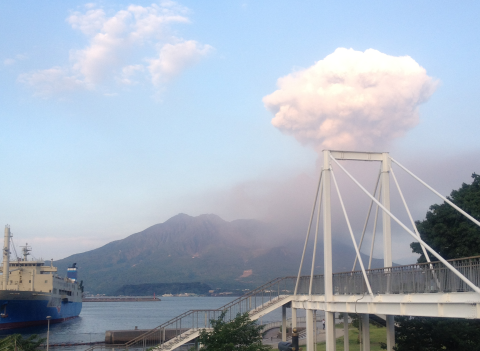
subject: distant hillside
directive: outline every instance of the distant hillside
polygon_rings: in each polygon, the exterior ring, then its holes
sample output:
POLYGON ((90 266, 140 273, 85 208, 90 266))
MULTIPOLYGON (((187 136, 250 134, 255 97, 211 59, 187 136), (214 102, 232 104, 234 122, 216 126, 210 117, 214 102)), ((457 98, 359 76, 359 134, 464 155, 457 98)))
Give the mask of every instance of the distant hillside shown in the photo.
MULTIPOLYGON (((155 225, 121 240, 114 241, 97 249, 74 255, 55 262, 60 272, 65 272, 67 267, 76 261, 79 270, 79 279, 83 279, 87 292, 96 293, 115 294, 123 285, 202 282, 214 288, 252 288, 276 277, 297 274, 303 246, 303 239, 293 241, 279 240, 275 227, 257 220, 237 220, 228 222, 213 214, 192 217, 185 214, 179 214, 160 224, 155 225)), ((352 247, 335 242, 334 271, 350 270, 355 255, 352 247)), ((323 272, 323 258, 319 247, 316 273, 323 272)), ((305 264, 304 274, 308 274, 311 264, 311 249, 305 264)), ((375 266, 381 266, 381 262, 374 261, 375 266)))

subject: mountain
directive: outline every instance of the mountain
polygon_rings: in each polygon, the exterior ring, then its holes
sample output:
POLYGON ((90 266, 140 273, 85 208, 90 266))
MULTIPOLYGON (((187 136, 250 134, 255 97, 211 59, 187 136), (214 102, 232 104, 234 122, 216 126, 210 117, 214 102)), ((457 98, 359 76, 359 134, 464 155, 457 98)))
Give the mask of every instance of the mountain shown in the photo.
MULTIPOLYGON (((169 283, 185 283, 200 282, 215 288, 229 289, 252 288, 276 277, 297 274, 304 243, 302 239, 284 239, 279 235, 280 231, 272 225, 256 220, 236 220, 228 222, 213 214, 202 215, 195 217, 184 214, 179 214, 162 223, 154 225, 138 233, 133 234, 124 239, 111 242, 99 248, 87 252, 76 254, 55 262, 61 272, 75 261, 79 270, 79 279, 83 279, 87 292, 113 294, 126 285, 169 283)), ((334 246, 334 271, 350 270, 355 256, 353 247, 335 241, 334 246)), ((317 257, 316 274, 321 273, 323 269, 322 248, 319 244, 317 257)), ((308 274, 311 266, 312 248, 306 255, 303 274, 308 274)), ((375 260, 375 266, 381 266, 380 260, 375 260)))

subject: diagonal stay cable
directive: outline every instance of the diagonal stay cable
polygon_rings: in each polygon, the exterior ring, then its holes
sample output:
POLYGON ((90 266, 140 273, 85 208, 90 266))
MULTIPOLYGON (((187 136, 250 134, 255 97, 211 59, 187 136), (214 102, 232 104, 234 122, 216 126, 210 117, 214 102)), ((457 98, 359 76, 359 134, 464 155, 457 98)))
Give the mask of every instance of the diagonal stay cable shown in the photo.
POLYGON ((447 198, 442 195, 437 191, 431 187, 410 171, 398 162, 391 157, 390 156, 391 161, 392 161, 417 180, 418 181, 438 196, 444 201, 450 205, 469 219, 478 226, 480 226, 480 222, 460 208, 447 198))
POLYGON ((315 195, 312 211, 306 237, 303 251, 300 265, 294 292, 294 295, 298 294, 297 293, 301 272, 303 266, 304 258, 308 241, 310 233, 315 210, 318 198, 319 191, 322 181, 323 169, 320 173, 319 179, 315 195))
POLYGON ((339 189, 333 170, 332 168, 331 170, 332 178, 339 198, 348 227, 351 237, 361 268, 369 293, 372 297, 373 299, 373 295, 369 281, 364 267, 362 259, 361 259, 359 250, 355 240, 348 216, 339 189))
MULTIPOLYGON (((396 185, 398 191, 402 200, 406 211, 409 217, 412 226, 418 238, 420 238, 420 235, 414 221, 400 187, 394 172, 392 168, 391 167, 390 171, 396 185)), ((435 272, 429 256, 426 249, 425 248, 421 243, 420 245, 421 247, 424 255, 428 263, 430 263, 429 267, 432 271, 432 274, 436 282, 437 287, 440 288, 440 283, 435 272)))
MULTIPOLYGON (((365 221, 364 226, 359 244, 359 250, 361 249, 364 237, 369 220, 371 212, 372 207, 373 205, 373 201, 371 201, 370 204, 369 209, 367 213, 367 216, 365 221)), ((381 170, 378 175, 373 194, 375 197, 377 190, 381 174, 381 170)), ((355 257, 355 260, 352 269, 352 271, 354 271, 357 263, 357 257, 355 257)))
POLYGON ((338 161, 332 156, 330 157, 349 177, 363 192, 377 203, 382 209, 384 211, 408 233, 419 242, 424 245, 426 249, 430 252, 441 262, 470 287, 476 292, 480 294, 480 288, 475 285, 455 268, 420 238, 418 238, 414 232, 413 232, 395 216, 378 201, 373 197, 370 194, 338 161))
MULTIPOLYGON (((393 169, 389 169, 396 185, 398 191, 402 200, 407 213, 414 230, 418 238, 420 238, 420 235, 416 226, 413 219, 406 202, 400 187, 395 175, 393 169)), ((431 261, 424 246, 421 243, 421 247, 427 261, 430 263, 431 261)))

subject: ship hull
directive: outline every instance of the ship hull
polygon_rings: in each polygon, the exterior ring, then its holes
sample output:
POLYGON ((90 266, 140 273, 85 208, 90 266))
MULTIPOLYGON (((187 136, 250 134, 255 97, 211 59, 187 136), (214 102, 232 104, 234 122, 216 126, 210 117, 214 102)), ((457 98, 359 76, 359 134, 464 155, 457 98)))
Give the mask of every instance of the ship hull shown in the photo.
POLYGON ((59 323, 77 317, 80 313, 82 309, 82 301, 64 300, 51 298, 51 294, 20 291, 0 291, 0 330, 26 327, 36 325, 47 324, 47 316, 51 316, 50 323, 59 323))

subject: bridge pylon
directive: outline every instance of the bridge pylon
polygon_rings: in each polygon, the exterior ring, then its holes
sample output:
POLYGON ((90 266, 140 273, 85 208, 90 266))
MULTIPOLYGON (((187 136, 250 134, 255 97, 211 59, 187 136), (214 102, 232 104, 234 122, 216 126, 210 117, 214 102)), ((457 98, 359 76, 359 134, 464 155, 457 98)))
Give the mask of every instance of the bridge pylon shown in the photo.
MULTIPOLYGON (((333 187, 337 195, 356 254, 353 272, 358 261, 363 278, 363 283, 366 288, 363 295, 368 294, 371 302, 368 308, 363 313, 360 319, 366 323, 370 310, 377 310, 375 307, 377 298, 371 282, 369 278, 379 211, 381 211, 382 225, 383 253, 385 278, 381 290, 382 295, 392 294, 393 277, 392 273, 392 254, 391 221, 395 221, 410 235, 419 242, 431 269, 434 282, 440 287, 437 271, 431 263, 428 252, 434 256, 450 271, 473 291, 480 294, 480 288, 462 273, 443 258, 421 239, 391 165, 394 164, 405 171, 438 196, 476 224, 480 226, 480 222, 468 214, 432 188, 391 157, 388 152, 365 152, 324 150, 322 169, 319 178, 299 269, 294 294, 297 295, 305 254, 317 210, 312 263, 308 296, 312 299, 312 287, 315 276, 314 270, 320 222, 323 228, 323 239, 324 271, 323 277, 324 295, 322 303, 325 311, 326 346, 327 350, 335 350, 335 312, 349 312, 336 308, 339 306, 333 272, 332 241, 332 210, 331 195, 333 187), (359 243, 357 244, 336 178, 333 166, 342 171, 369 197, 371 201, 359 243), (380 166, 374 191, 370 193, 345 169, 339 161, 357 161, 378 162, 380 166), (399 193, 410 221, 407 226, 391 213, 390 202, 390 185, 392 179, 399 193), (366 268, 361 256, 360 251, 374 204, 376 208, 368 267, 366 268)), ((385 315, 387 334, 387 350, 392 351, 395 345, 394 322, 394 314, 381 313, 385 315)), ((307 351, 314 350, 314 343, 313 330, 309 331, 311 324, 308 320, 312 315, 307 308, 307 351)), ((363 351, 370 350, 369 339, 365 331, 363 341, 363 351)), ((348 330, 345 328, 345 338, 348 338, 348 330)), ((292 308, 297 307, 294 300, 292 308)), ((364 331, 368 329, 366 325, 364 331)))

